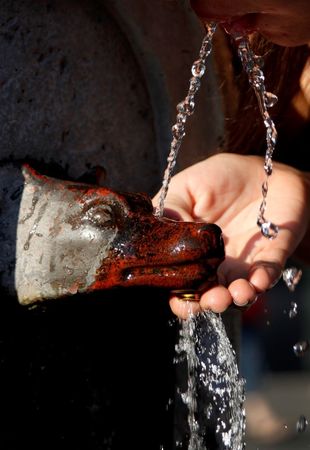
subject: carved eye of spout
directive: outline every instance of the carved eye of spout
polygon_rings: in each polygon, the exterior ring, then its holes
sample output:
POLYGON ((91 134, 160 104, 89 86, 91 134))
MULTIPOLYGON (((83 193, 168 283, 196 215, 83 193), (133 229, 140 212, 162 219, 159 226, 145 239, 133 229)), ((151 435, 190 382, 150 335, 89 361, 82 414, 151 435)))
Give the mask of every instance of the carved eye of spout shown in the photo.
POLYGON ((113 228, 115 227, 115 215, 113 210, 110 205, 94 204, 90 204, 82 219, 82 223, 89 223, 94 226, 98 228, 110 227, 113 228))

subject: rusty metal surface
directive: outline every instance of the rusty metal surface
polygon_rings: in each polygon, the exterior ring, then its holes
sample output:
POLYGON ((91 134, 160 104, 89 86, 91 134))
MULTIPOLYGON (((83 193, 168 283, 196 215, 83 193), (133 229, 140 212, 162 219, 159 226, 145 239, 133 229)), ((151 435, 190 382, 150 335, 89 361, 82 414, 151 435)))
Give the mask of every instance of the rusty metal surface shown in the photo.
POLYGON ((16 264, 15 282, 18 298, 21 304, 28 304, 47 299, 54 299, 74 294, 121 287, 144 286, 171 289, 194 289, 204 282, 204 289, 217 283, 217 268, 224 258, 224 246, 220 228, 214 224, 178 222, 154 216, 150 198, 146 194, 117 192, 109 189, 77 182, 59 180, 39 174, 28 166, 24 166, 25 184, 19 214, 17 233, 16 264))

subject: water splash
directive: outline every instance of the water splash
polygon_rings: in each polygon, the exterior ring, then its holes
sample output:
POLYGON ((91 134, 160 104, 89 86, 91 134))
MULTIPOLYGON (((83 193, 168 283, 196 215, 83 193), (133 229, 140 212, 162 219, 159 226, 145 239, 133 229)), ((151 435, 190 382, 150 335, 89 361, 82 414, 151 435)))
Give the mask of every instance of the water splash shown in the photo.
POLYGON ((238 54, 244 69, 248 76, 249 82, 253 89, 257 98, 260 111, 266 131, 266 139, 267 147, 265 155, 264 168, 266 178, 262 185, 262 195, 263 199, 259 209, 257 224, 260 227, 262 235, 269 239, 274 239, 278 235, 279 227, 265 218, 265 214, 267 203, 266 201, 268 192, 268 182, 273 170, 273 166, 272 159, 277 140, 277 131, 274 123, 269 114, 268 109, 275 105, 277 101, 277 96, 271 93, 266 91, 264 74, 261 68, 262 62, 262 58, 254 54, 250 47, 249 38, 246 36, 234 36, 238 47, 238 54))
POLYGON ((170 147, 170 151, 167 160, 167 166, 164 175, 161 189, 159 195, 159 202, 154 213, 156 217, 162 217, 164 209, 164 204, 168 190, 169 185, 176 162, 179 150, 183 139, 185 135, 185 127, 187 119, 190 116, 194 113, 195 103, 195 95, 199 89, 201 84, 201 79, 206 71, 206 60, 212 50, 212 40, 216 27, 215 23, 206 24, 206 35, 203 40, 200 50, 198 59, 193 64, 191 70, 192 74, 187 95, 184 100, 177 105, 177 112, 176 122, 172 127, 172 134, 173 138, 170 147))
POLYGON ((304 340, 297 343, 293 346, 293 350, 296 356, 298 357, 302 357, 309 349, 310 345, 308 340, 304 340))
POLYGON ((290 308, 288 312, 288 315, 290 319, 292 319, 296 317, 298 313, 298 306, 296 302, 291 302, 290 304, 290 308))
MULTIPOLYGON (((302 270, 295 267, 290 267, 285 269, 282 273, 282 278, 290 292, 294 292, 301 279, 302 275, 302 270)), ((302 357, 309 348, 309 341, 305 340, 297 343, 293 346, 293 351, 297 357, 302 357)), ((297 313, 298 306, 295 302, 291 302, 290 305, 291 306, 288 313, 290 319, 296 317, 297 313)))
POLYGON ((307 418, 303 415, 301 415, 298 420, 296 424, 296 430, 298 433, 302 433, 305 432, 308 426, 308 422, 307 418))
POLYGON ((294 292, 296 287, 300 281, 302 276, 302 270, 295 267, 291 267, 286 269, 285 269, 282 274, 283 279, 286 284, 288 288, 291 292, 294 292))
POLYGON ((201 450, 214 448, 214 441, 222 450, 241 450, 245 448, 244 438, 245 426, 245 413, 243 405, 244 399, 244 381, 239 375, 235 353, 227 336, 225 328, 220 316, 210 311, 207 311, 183 321, 181 325, 179 341, 176 347, 176 362, 180 362, 185 357, 187 361, 187 391, 179 393, 188 410, 188 421, 189 435, 188 450, 201 450))

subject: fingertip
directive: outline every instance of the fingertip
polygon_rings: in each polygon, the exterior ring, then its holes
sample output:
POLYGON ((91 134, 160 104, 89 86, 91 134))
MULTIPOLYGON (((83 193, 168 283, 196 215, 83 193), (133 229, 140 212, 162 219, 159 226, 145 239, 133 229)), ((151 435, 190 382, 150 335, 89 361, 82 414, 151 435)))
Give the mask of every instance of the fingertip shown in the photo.
POLYGON ((169 304, 172 311, 175 315, 181 319, 186 319, 193 315, 194 315, 198 314, 201 310, 200 305, 198 301, 183 300, 176 296, 172 296, 169 300, 169 304))
POLYGON ((217 286, 210 289, 201 296, 200 302, 200 306, 202 310, 211 310, 216 313, 221 313, 225 311, 229 307, 232 302, 232 298, 228 290, 223 286, 217 286))
POLYGON ((256 300, 257 294, 255 287, 248 280, 244 279, 236 279, 229 285, 228 289, 235 305, 240 306, 244 306, 256 300))

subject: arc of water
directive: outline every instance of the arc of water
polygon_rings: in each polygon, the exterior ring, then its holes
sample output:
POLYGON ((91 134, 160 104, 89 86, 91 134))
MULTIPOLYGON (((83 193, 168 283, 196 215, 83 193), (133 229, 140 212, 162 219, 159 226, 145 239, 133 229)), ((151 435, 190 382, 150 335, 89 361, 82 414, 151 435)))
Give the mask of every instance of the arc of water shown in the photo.
MULTIPOLYGON (((259 209, 257 224, 260 228, 263 235, 271 240, 277 236, 279 230, 278 226, 265 219, 266 201, 268 190, 268 180, 272 173, 272 159, 277 139, 277 130, 267 110, 276 103, 277 97, 273 94, 266 91, 264 81, 264 75, 260 67, 259 58, 251 50, 248 38, 244 36, 237 36, 236 40, 238 45, 238 53, 249 80, 250 84, 253 88, 257 98, 260 111, 266 130, 266 137, 267 147, 265 158, 264 167, 266 178, 262 185, 262 191, 263 199, 259 209)), ((173 171, 181 144, 184 137, 187 118, 194 113, 195 103, 195 95, 201 86, 201 79, 206 70, 206 60, 212 49, 212 39, 216 29, 216 23, 211 23, 206 26, 206 35, 203 40, 198 59, 194 63, 192 67, 192 75, 187 96, 177 106, 177 113, 176 122, 172 128, 172 139, 161 189, 159 195, 159 202, 154 212, 155 216, 159 217, 163 216, 164 205, 173 171)), ((245 425, 244 410, 240 407, 243 401, 243 388, 242 383, 239 379, 239 374, 236 366, 234 385, 238 387, 235 399, 238 404, 236 418, 229 424, 223 424, 229 429, 219 427, 217 432, 222 434, 224 444, 235 450, 240 450, 244 448, 243 437, 245 425)), ((196 388, 192 373, 189 373, 188 391, 183 395, 183 401, 187 404, 189 411, 189 421, 190 433, 189 450, 193 450, 201 446, 201 436, 199 432, 199 426, 196 420, 197 407, 196 388)), ((195 347, 197 343, 193 337, 196 333, 196 321, 191 317, 188 322, 183 323, 182 330, 183 345, 186 341, 186 346, 182 348, 182 339, 176 349, 186 351, 189 371, 194 372, 199 362, 195 351, 195 347)), ((203 316, 208 326, 212 323, 212 316, 203 316)), ((222 322, 219 316, 218 321, 222 322)), ((225 361, 228 356, 225 354, 225 361)))
POLYGON ((273 169, 272 159, 277 140, 277 131, 274 123, 268 111, 268 109, 275 105, 278 99, 276 95, 266 91, 264 74, 260 66, 262 62, 262 58, 254 54, 251 49, 248 36, 234 36, 238 47, 238 54, 244 69, 248 76, 249 82, 253 89, 257 98, 260 111, 266 131, 266 140, 267 146, 265 156, 264 167, 266 178, 262 185, 262 193, 263 199, 260 206, 257 220, 257 224, 260 228, 263 235, 269 239, 273 239, 278 235, 279 227, 265 218, 265 213, 267 204, 266 200, 268 192, 268 180, 272 173, 273 169))
POLYGON ((159 202, 154 213, 156 217, 162 217, 164 209, 164 204, 167 194, 170 182, 180 147, 185 134, 186 119, 194 113, 195 103, 195 96, 201 85, 201 79, 206 71, 206 60, 212 50, 212 40, 216 27, 215 23, 206 24, 206 33, 201 46, 198 59, 193 64, 191 70, 192 74, 187 95, 184 100, 177 105, 177 113, 176 122, 172 127, 172 136, 173 136, 170 147, 170 151, 167 160, 167 166, 164 175, 161 189, 159 195, 159 202))

